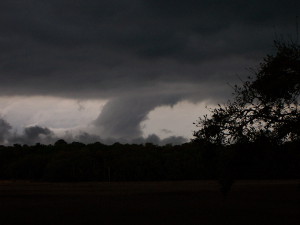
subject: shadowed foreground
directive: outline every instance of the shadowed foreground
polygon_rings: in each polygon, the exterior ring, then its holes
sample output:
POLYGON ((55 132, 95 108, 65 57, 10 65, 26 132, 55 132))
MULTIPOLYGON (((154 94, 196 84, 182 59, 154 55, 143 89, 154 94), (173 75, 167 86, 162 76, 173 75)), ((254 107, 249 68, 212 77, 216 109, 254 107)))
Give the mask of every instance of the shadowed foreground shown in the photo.
POLYGON ((72 225, 77 224, 140 224, 151 224, 155 225, 164 224, 178 224, 182 225, 193 224, 239 224, 248 225, 258 224, 267 225, 300 224, 300 190, 297 181, 239 181, 234 184, 231 191, 225 201, 220 192, 217 182, 211 181, 150 182, 110 183, 46 183, 1 181, 0 186, 0 225, 17 224, 37 224, 41 225, 56 224, 72 225))

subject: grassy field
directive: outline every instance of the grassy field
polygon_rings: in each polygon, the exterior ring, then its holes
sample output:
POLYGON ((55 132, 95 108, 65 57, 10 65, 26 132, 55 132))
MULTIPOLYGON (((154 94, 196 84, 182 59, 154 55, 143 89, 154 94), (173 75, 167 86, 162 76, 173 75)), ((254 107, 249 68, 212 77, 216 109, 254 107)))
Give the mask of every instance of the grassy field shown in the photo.
POLYGON ((234 184, 231 191, 225 200, 221 194, 217 182, 211 181, 150 182, 106 183, 43 183, 19 181, 0 181, 0 225, 19 224, 58 225, 93 224, 116 225, 120 224, 141 225, 145 224, 160 225, 176 224, 181 225, 211 224, 218 225, 232 225, 236 224, 243 225, 296 225, 300 224, 300 194, 299 181, 239 181, 234 184))

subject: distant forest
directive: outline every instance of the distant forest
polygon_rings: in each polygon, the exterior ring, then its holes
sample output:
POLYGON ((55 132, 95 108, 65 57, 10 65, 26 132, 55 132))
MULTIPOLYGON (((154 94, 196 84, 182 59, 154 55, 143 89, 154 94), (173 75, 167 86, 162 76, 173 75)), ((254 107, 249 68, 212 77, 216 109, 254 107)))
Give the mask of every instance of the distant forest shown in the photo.
POLYGON ((225 147, 214 144, 200 144, 195 141, 177 146, 168 145, 164 146, 158 146, 150 143, 142 145, 116 143, 112 145, 105 145, 100 143, 86 144, 75 142, 67 144, 63 139, 58 141, 53 145, 45 145, 37 144, 33 146, 22 145, 6 146, 0 146, 0 179, 44 181, 74 182, 81 181, 145 181, 178 180, 219 179, 225 178, 230 180, 241 179, 300 179, 300 142, 287 143, 282 145, 276 145, 265 139, 252 143, 233 145, 225 147))

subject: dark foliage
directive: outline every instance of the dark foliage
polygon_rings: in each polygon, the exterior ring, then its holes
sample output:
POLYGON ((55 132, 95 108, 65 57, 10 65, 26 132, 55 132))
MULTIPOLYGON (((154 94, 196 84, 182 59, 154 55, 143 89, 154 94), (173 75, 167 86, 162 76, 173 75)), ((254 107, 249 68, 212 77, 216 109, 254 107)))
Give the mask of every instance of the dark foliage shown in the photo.
POLYGON ((266 56, 257 71, 253 71, 255 77, 251 77, 240 86, 234 86, 234 99, 226 104, 211 110, 211 117, 205 116, 199 120, 197 124, 199 130, 194 133, 195 138, 222 145, 228 145, 236 143, 248 143, 265 138, 274 143, 281 144, 292 141, 299 141, 300 137, 300 107, 299 103, 300 85, 300 46, 293 42, 286 43, 280 42, 275 42, 276 54, 266 56))
POLYGON ((135 181, 184 180, 219 179, 220 183, 226 182, 224 193, 229 188, 235 179, 291 179, 300 178, 300 142, 286 143, 282 145, 275 145, 271 146, 268 140, 261 140, 248 144, 242 144, 223 147, 212 144, 200 144, 196 142, 189 143, 178 146, 157 146, 152 144, 138 145, 121 144, 117 143, 109 146, 99 143, 90 144, 74 143, 59 145, 44 145, 38 144, 33 146, 19 145, 0 147, 0 179, 20 179, 44 181, 135 181))
POLYGON ((211 117, 206 115, 198 120, 197 126, 200 129, 194 132, 195 137, 194 142, 205 144, 216 145, 225 150, 220 156, 219 170, 219 183, 222 194, 226 197, 235 179, 240 178, 265 179, 292 178, 299 177, 300 173, 299 166, 300 116, 299 93, 300 95, 300 47, 298 43, 292 42, 287 43, 275 41, 276 55, 267 55, 256 71, 254 70, 254 76, 243 82, 242 86, 234 85, 234 99, 211 110, 211 117))

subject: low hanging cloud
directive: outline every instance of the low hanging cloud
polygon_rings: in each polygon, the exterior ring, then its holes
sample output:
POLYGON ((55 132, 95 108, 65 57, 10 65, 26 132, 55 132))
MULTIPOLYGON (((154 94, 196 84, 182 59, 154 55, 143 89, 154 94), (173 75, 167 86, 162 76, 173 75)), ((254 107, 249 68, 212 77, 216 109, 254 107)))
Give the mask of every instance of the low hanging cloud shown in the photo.
POLYGON ((132 139, 127 139, 122 136, 119 138, 115 137, 113 138, 108 136, 107 138, 102 138, 98 135, 92 134, 85 132, 79 132, 78 134, 68 131, 63 135, 57 135, 50 129, 46 127, 34 126, 27 127, 24 129, 22 134, 19 134, 11 132, 12 127, 7 121, 1 118, 0 121, 0 144, 9 145, 18 144, 35 145, 36 143, 47 144, 54 144, 58 139, 63 139, 69 143, 74 142, 81 142, 87 144, 91 143, 100 142, 108 145, 113 144, 117 142, 125 144, 126 143, 132 143, 139 144, 152 143, 158 145, 174 144, 177 145, 184 143, 188 141, 187 139, 179 136, 171 136, 167 138, 163 139, 154 134, 150 135, 146 138, 140 137, 132 139))
POLYGON ((145 138, 141 137, 139 138, 133 139, 131 143, 141 144, 150 143, 157 145, 159 145, 163 146, 169 144, 175 145, 179 145, 185 143, 189 141, 188 139, 181 136, 172 136, 162 139, 158 136, 155 134, 150 134, 145 138))
POLYGON ((8 137, 9 137, 11 128, 12 128, 8 122, 1 118, 0 119, 0 144, 5 144, 8 137))
POLYGON ((39 142, 46 142, 48 143, 53 141, 54 133, 49 129, 45 127, 35 126, 31 126, 33 127, 26 127, 24 130, 24 137, 26 141, 25 142, 32 144, 39 142))
POLYGON ((52 134, 52 133, 48 128, 44 128, 37 126, 31 126, 33 127, 28 127, 24 129, 24 135, 29 139, 35 139, 39 137, 41 135, 47 136, 52 134))
POLYGON ((148 113, 156 107, 162 105, 173 105, 179 101, 179 97, 171 96, 159 96, 161 97, 153 96, 130 96, 128 97, 121 97, 110 101, 105 105, 97 119, 94 122, 95 129, 104 137, 124 138, 128 141, 142 136, 141 122, 147 119, 148 113))
POLYGON ((21 135, 16 133, 12 134, 8 137, 7 143, 9 144, 13 144, 17 143, 18 144, 22 144, 33 145, 37 143, 50 144, 52 144, 57 138, 55 135, 49 128, 37 126, 33 126, 29 127, 26 127, 21 135))
POLYGON ((157 145, 163 146, 169 144, 175 145, 179 145, 185 143, 189 141, 188 139, 181 136, 170 136, 166 138, 161 138, 155 134, 151 134, 146 137, 141 136, 137 138, 130 139, 120 138, 102 138, 99 136, 87 133, 88 132, 83 132, 78 135, 65 137, 68 142, 78 141, 86 144, 98 142, 109 145, 116 143, 120 143, 125 144, 127 143, 132 144, 142 144, 151 143, 157 145))

